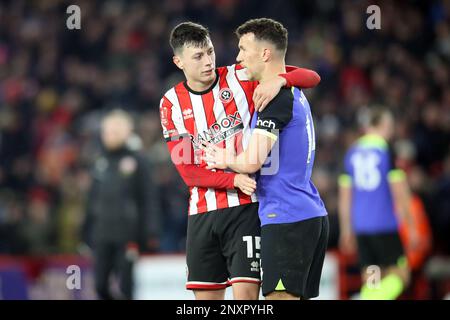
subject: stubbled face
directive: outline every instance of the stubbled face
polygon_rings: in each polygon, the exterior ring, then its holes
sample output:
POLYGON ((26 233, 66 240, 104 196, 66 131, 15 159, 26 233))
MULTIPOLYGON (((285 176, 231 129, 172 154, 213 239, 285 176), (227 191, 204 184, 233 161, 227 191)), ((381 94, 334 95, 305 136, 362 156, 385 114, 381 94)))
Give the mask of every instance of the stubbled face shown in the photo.
POLYGON ((252 33, 248 33, 243 35, 242 35, 239 41, 239 53, 236 59, 242 66, 246 68, 246 73, 250 80, 256 81, 261 79, 262 72, 264 68, 263 57, 263 49, 260 43, 255 39, 255 35, 252 33))
POLYGON ((114 150, 119 148, 125 144, 127 140, 131 133, 132 129, 130 123, 125 119, 118 117, 112 117, 104 120, 102 124, 101 137, 103 143, 108 150, 114 150))
POLYGON ((196 47, 192 45, 185 45, 179 54, 175 54, 174 61, 177 66, 184 71, 186 77, 189 82, 193 82, 207 84, 214 82, 216 76, 215 73, 215 55, 214 48, 210 39, 208 39, 207 45, 203 47, 196 47))

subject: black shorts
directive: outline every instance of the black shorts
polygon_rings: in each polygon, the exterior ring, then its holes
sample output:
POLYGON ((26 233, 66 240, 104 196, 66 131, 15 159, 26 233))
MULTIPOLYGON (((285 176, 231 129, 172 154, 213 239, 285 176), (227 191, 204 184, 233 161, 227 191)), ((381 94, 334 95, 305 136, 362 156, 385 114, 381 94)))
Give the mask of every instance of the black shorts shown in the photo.
POLYGON ((398 232, 391 232, 389 233, 385 233, 369 235, 357 235, 357 243, 358 247, 359 263, 361 267, 366 267, 372 265, 376 265, 380 267, 384 267, 397 265, 399 261, 404 255, 403 247, 398 232))
POLYGON ((258 214, 258 203, 211 211, 206 213, 189 216, 188 220, 187 241, 187 265, 188 279, 186 289, 222 289, 238 282, 260 283, 260 222, 258 214))
POLYGON ((264 296, 275 291, 285 291, 296 296, 306 299, 312 298, 318 296, 321 274, 327 247, 329 231, 328 216, 309 219, 293 223, 279 224, 271 224, 263 226, 261 230, 261 252, 263 280, 262 287, 262 292, 264 296))

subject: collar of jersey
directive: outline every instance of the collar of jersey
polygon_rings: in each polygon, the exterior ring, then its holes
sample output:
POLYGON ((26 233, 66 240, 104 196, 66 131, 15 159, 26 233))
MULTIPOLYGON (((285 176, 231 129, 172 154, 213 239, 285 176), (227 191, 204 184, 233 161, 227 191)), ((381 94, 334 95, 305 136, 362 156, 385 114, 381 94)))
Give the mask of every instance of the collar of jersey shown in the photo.
POLYGON ((388 145, 386 141, 382 136, 375 134, 367 134, 363 136, 358 140, 358 145, 365 147, 375 147, 383 149, 387 148, 388 145))
POLYGON ((215 70, 216 76, 216 78, 212 85, 207 89, 203 91, 196 91, 190 88, 187 84, 187 80, 183 82, 184 85, 187 90, 192 93, 198 95, 202 95, 209 92, 210 91, 215 87, 219 79, 219 74, 217 69, 215 70))

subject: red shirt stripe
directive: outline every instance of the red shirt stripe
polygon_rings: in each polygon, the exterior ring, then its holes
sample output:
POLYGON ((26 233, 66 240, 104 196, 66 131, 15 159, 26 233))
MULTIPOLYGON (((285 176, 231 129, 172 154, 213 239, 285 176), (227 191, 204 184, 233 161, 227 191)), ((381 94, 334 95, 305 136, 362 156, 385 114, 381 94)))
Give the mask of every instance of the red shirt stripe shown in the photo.
MULTIPOLYGON (((184 124, 187 131, 193 133, 195 138, 198 134, 197 128, 193 114, 193 109, 189 93, 182 82, 175 87, 175 91, 182 111, 184 124)), ((205 196, 207 188, 198 187, 197 189, 198 195, 197 212, 203 212, 207 211, 207 205, 205 196)), ((196 150, 194 150, 194 161, 196 161, 195 158, 196 150)), ((192 192, 191 195, 192 198, 192 192)))
MULTIPOLYGON (((208 127, 209 129, 217 120, 214 113, 214 107, 215 101, 212 90, 202 96, 202 100, 208 127)), ((216 199, 217 203, 217 208, 224 208, 228 207, 227 190, 215 190, 216 199)), ((221 142, 222 147, 224 146, 224 142, 225 141, 221 142)), ((223 172, 223 170, 215 170, 218 172, 223 172)))
MULTIPOLYGON (((226 103, 222 101, 225 110, 227 115, 234 115, 238 110, 234 99, 226 103)), ((223 68, 220 74, 220 78, 219 82, 220 90, 226 88, 230 89, 226 78, 228 73, 228 68, 223 68)), ((235 146, 236 154, 240 154, 243 150, 242 135, 242 131, 236 134, 235 142, 235 146)), ((248 204, 252 202, 251 197, 245 194, 241 190, 237 190, 238 192, 239 203, 242 205, 244 204, 248 204)))

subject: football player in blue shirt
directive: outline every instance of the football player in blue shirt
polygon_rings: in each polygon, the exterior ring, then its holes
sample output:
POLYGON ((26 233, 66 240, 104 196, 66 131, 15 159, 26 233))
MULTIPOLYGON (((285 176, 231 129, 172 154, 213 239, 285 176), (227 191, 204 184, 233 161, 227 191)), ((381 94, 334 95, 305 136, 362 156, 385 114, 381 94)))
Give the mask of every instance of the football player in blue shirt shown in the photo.
POLYGON ((357 140, 347 152, 344 162, 344 172, 339 179, 340 250, 344 253, 352 253, 357 249, 362 272, 363 284, 360 295, 360 299, 396 299, 408 284, 409 280, 409 270, 398 231, 398 218, 405 222, 409 228, 411 236, 411 245, 415 245, 417 234, 412 224, 412 218, 409 213, 410 196, 405 174, 402 170, 396 169, 387 141, 392 137, 394 129, 394 122, 392 114, 388 109, 381 107, 375 107, 370 111, 369 122, 366 134, 357 140), (379 283, 368 281, 371 274, 373 279, 380 278, 379 283), (381 273, 376 276, 375 272, 381 273))
MULTIPOLYGON (((231 169, 237 172, 255 173, 261 169, 257 178, 257 194, 259 201, 259 215, 261 222, 261 261, 263 272, 262 292, 266 299, 307 299, 318 296, 322 268, 328 240, 328 223, 327 212, 317 190, 311 180, 315 151, 315 135, 309 103, 301 90, 297 88, 281 90, 262 112, 256 113, 252 123, 253 130, 248 147, 244 152, 236 156, 231 148, 224 149, 206 143, 206 160, 209 164, 209 168, 231 169), (266 161, 271 163, 268 168, 262 166, 266 161)), ((250 80, 258 80, 261 84, 285 71, 285 57, 287 46, 287 31, 280 23, 270 19, 262 18, 247 21, 237 29, 236 33, 239 39, 239 54, 236 60, 246 68, 246 73, 250 80)))

